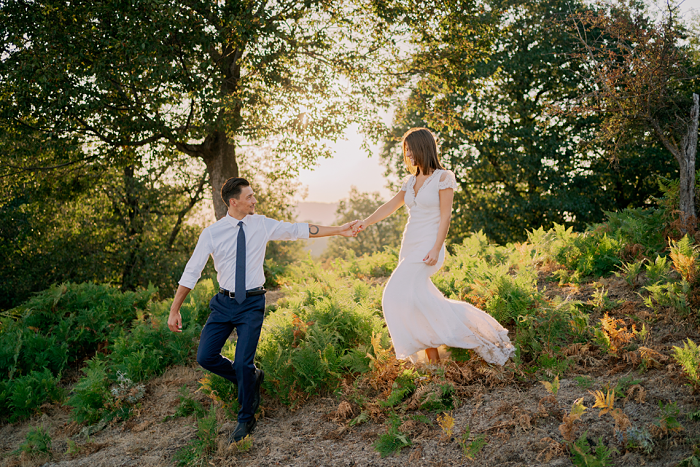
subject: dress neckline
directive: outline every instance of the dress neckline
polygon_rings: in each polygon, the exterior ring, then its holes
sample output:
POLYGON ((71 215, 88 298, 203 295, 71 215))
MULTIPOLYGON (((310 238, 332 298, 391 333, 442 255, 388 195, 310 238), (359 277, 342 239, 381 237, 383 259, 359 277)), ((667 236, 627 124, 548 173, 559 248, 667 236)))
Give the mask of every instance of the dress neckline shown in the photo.
POLYGON ((440 169, 435 169, 426 179, 418 190, 418 191, 415 190, 415 186, 417 179, 416 175, 413 175, 414 181, 411 187, 415 198, 422 191, 425 186, 434 176, 440 169))

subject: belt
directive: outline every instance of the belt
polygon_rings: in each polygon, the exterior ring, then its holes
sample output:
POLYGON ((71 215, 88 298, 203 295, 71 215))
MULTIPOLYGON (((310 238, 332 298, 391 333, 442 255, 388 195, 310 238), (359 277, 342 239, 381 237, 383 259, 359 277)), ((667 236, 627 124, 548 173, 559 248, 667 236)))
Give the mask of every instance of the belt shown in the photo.
MULTIPOLYGON (((265 294, 267 291, 263 286, 247 290, 246 293, 246 297, 250 296, 254 296, 261 295, 265 294)), ((223 294, 229 297, 230 298, 235 298, 235 293, 231 291, 229 291, 223 288, 220 288, 219 293, 223 294)))

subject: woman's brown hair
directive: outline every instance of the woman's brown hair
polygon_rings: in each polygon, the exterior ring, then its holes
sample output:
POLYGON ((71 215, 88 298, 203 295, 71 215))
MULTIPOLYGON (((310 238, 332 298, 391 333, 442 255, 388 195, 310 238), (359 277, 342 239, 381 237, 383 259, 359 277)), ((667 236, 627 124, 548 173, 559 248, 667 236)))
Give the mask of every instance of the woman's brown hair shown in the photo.
POLYGON ((405 133, 402 138, 402 146, 405 164, 409 172, 414 175, 425 174, 429 174, 438 169, 444 169, 440 163, 437 152, 437 145, 433 133, 426 128, 412 128, 405 133), (409 148, 416 164, 412 165, 406 154, 409 148))

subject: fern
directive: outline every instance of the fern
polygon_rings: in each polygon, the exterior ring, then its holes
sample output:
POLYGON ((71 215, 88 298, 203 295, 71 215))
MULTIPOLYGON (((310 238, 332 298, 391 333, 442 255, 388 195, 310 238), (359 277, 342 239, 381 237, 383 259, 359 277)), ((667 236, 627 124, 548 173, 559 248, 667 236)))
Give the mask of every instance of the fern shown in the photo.
POLYGON ((610 448, 604 445, 601 436, 598 440, 595 450, 593 452, 587 438, 587 431, 581 435, 571 447, 572 463, 578 467, 605 467, 613 465, 611 458, 613 454, 617 452, 614 448, 610 448))
POLYGON ((394 413, 387 421, 388 427, 387 432, 381 435, 374 444, 374 449, 380 453, 381 457, 385 457, 396 452, 400 451, 403 447, 410 446, 412 443, 406 434, 400 431, 399 428, 402 423, 401 419, 394 413))
POLYGON ((700 386, 700 375, 698 375, 698 370, 700 367, 700 349, 692 340, 688 338, 686 343, 684 343, 683 348, 675 346, 673 348, 673 355, 676 361, 683 369, 691 384, 695 386, 700 386))

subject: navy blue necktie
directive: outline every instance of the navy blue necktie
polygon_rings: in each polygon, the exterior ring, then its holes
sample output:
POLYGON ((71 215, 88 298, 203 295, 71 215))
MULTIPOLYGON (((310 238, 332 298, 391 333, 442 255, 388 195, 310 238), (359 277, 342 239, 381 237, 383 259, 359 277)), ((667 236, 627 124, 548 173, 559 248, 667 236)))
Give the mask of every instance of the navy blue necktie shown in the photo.
POLYGON ((239 228, 237 239, 237 252, 236 259, 235 282, 235 288, 234 292, 236 301, 240 304, 246 299, 246 281, 245 277, 246 261, 246 243, 245 234, 243 230, 243 223, 241 220, 238 224, 239 228))

